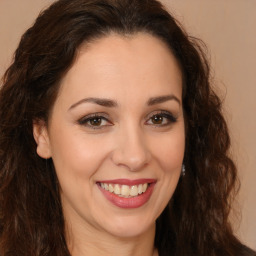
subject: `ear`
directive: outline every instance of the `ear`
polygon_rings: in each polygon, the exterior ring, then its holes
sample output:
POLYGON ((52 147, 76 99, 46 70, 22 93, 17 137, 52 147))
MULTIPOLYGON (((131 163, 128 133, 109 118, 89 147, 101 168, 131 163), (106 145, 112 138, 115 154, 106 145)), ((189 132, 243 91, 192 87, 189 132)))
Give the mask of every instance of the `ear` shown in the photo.
POLYGON ((45 121, 41 120, 37 120, 33 122, 33 135, 35 140, 37 144, 37 154, 41 157, 47 159, 51 157, 51 153, 49 136, 47 128, 45 121))

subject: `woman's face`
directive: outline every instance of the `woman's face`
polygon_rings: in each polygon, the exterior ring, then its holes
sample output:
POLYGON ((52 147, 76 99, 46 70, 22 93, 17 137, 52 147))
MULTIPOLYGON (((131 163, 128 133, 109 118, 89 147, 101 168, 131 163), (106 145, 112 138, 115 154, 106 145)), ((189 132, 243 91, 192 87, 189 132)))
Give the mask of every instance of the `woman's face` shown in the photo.
POLYGON ((73 65, 62 80, 59 94, 53 108, 47 127, 34 125, 34 133, 38 146, 37 151, 40 156, 45 158, 52 157, 59 182, 64 215, 68 226, 72 226, 72 230, 79 229, 82 233, 98 231, 121 237, 130 237, 139 235, 154 229, 154 223, 165 207, 173 194, 180 176, 185 144, 184 123, 182 104, 182 79, 180 70, 174 57, 163 42, 153 36, 143 33, 125 37, 113 34, 97 40, 90 44, 79 49, 77 57, 73 65))

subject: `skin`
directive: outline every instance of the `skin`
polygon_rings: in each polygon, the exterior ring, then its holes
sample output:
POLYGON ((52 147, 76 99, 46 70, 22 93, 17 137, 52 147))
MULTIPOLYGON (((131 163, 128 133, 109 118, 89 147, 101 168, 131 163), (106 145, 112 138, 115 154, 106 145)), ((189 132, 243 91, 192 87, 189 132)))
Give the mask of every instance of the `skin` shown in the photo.
POLYGON ((184 122, 182 104, 182 81, 181 72, 175 58, 165 44, 157 38, 147 34, 140 33, 132 36, 110 35, 83 46, 79 49, 76 60, 61 82, 61 87, 50 117, 47 128, 43 122, 34 124, 34 136, 38 145, 37 152, 43 158, 52 158, 54 163, 60 186, 63 211, 66 222, 66 235, 69 248, 73 256, 84 255, 119 255, 142 255, 158 255, 154 247, 155 221, 164 209, 173 194, 179 179, 184 155, 185 141, 184 122), (145 178, 157 179, 152 195, 147 203, 138 208, 130 209, 125 209, 115 206, 105 198, 96 183, 100 180, 112 180, 122 178, 133 180, 145 178), (80 120, 91 114, 100 113, 104 118, 99 121, 98 126, 88 120, 81 124, 80 120), (114 106, 102 106, 94 102, 90 102, 83 100, 92 97, 114 101, 114 106), (160 111, 168 112, 175 118, 175 122, 162 115, 160 111), (168 95, 160 103, 151 99, 168 95), (152 116, 156 116, 157 122, 153 120, 152 116), (152 104, 148 105, 150 98, 152 104))

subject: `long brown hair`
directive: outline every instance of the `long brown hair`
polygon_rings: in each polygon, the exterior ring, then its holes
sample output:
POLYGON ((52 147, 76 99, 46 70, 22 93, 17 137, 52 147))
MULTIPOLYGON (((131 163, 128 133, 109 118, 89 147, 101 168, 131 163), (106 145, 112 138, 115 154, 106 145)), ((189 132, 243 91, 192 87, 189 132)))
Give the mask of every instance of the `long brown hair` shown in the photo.
POLYGON ((202 49, 194 38, 188 36, 181 27, 159 2, 152 0, 59 0, 40 14, 35 23, 23 36, 16 51, 14 61, 4 75, 0 96, 0 256, 36 256, 51 255, 66 256, 70 255, 65 241, 64 224, 57 179, 52 161, 40 158, 36 153, 36 144, 33 137, 32 128, 34 120, 43 120, 47 122, 49 114, 57 96, 60 80, 73 63, 78 47, 83 43, 87 43, 113 32, 123 35, 141 32, 149 33, 166 43, 180 64, 183 75, 183 104, 186 126, 186 149, 184 161, 187 173, 180 180, 172 199, 157 221, 155 244, 161 256, 168 255, 182 256, 187 255, 207 256, 228 255, 248 255, 243 253, 250 252, 234 236, 228 220, 231 201, 237 178, 236 167, 228 155, 230 143, 227 126, 221 112, 221 102, 210 86, 208 65, 202 49))

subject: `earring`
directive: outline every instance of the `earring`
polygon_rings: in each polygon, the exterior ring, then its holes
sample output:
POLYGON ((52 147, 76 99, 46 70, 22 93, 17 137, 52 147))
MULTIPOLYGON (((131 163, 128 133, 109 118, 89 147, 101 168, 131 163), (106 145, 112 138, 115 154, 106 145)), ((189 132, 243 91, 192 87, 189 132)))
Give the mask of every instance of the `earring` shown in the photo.
POLYGON ((186 165, 182 164, 181 176, 184 177, 185 175, 186 169, 185 171, 185 166, 186 165))

